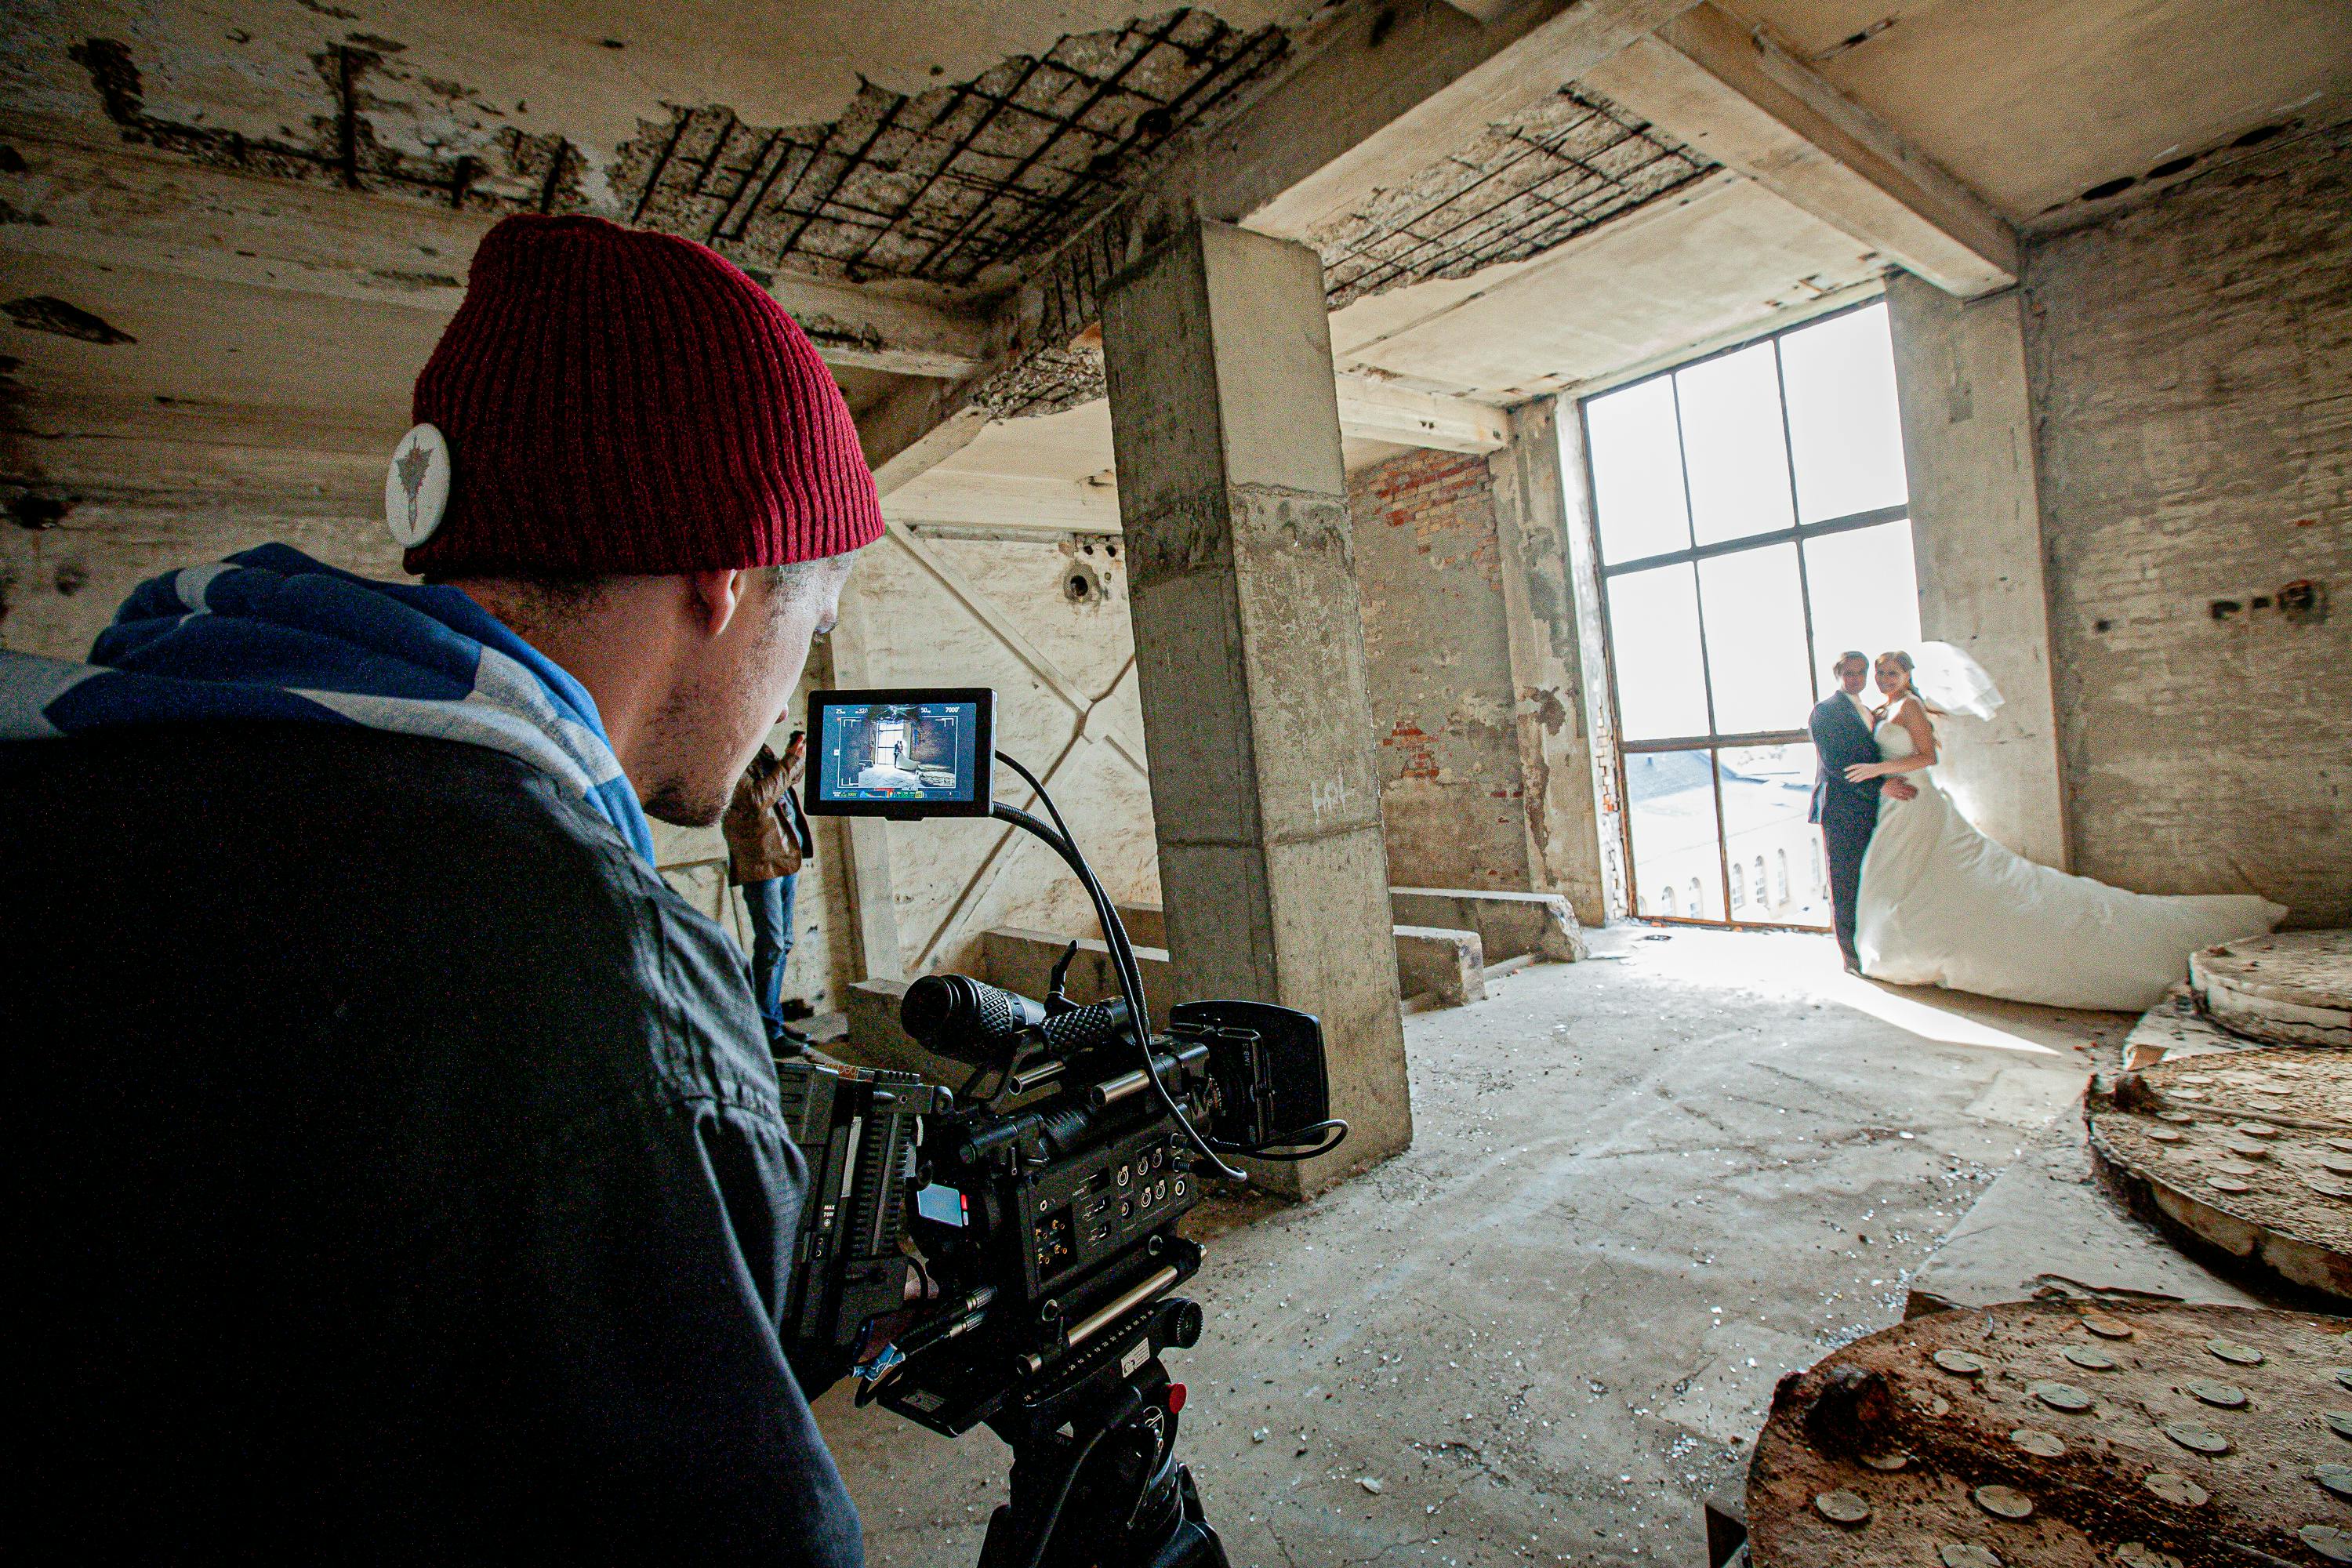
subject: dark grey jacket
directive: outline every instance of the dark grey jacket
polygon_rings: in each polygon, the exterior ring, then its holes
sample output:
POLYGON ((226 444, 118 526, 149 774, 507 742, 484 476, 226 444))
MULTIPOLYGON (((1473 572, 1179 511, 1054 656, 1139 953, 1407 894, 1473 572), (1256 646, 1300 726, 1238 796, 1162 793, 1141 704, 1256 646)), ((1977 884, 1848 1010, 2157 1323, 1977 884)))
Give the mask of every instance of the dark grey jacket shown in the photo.
POLYGON ((1881 759, 1870 729, 1843 693, 1835 691, 1817 704, 1809 719, 1808 729, 1817 752, 1817 773, 1808 821, 1841 831, 1859 831, 1866 837, 1877 814, 1881 786, 1878 778, 1853 784, 1845 778, 1845 769, 1855 763, 1875 763, 1881 759))
POLYGON ((858 1524, 774 1331, 804 1171, 778 1123, 774 1077, 737 950, 553 781, 506 755, 448 742, 329 725, 214 724, 0 746, 0 1006, 5 1009, 13 1296, 19 1310, 16 1546, 28 1560, 214 1559, 856 1564, 858 1524))

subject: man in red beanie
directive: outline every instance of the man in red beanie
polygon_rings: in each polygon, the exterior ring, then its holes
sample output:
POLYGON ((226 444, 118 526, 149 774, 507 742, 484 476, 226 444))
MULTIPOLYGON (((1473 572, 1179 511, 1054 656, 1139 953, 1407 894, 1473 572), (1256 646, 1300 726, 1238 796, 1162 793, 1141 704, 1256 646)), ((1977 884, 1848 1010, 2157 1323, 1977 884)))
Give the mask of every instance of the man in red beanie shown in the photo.
POLYGON ((386 479, 386 519, 423 584, 371 583, 273 544, 142 584, 81 664, 0 654, 0 982, 25 1026, 13 1057, 15 1275, 32 1322, 18 1423, 38 1436, 19 1462, 25 1556, 740 1563, 852 1565, 863 1556, 857 1521, 778 1339, 803 1183, 740 952, 656 872, 647 819, 713 823, 836 608, 851 557, 882 525, 845 406, 803 335, 760 288, 705 248, 587 218, 509 218, 483 241, 463 305, 424 372, 386 479))

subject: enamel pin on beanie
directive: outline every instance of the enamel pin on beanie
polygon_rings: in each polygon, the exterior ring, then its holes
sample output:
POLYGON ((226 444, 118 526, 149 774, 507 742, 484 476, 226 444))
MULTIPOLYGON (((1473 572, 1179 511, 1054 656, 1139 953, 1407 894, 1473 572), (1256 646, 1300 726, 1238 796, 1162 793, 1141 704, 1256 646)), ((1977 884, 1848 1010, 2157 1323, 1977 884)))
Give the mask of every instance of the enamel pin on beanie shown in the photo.
POLYGON ((396 445, 388 469, 384 493, 385 521, 394 541, 405 549, 421 545, 435 534, 446 512, 450 489, 452 464, 447 443, 439 429, 430 423, 420 423, 410 429, 396 445))

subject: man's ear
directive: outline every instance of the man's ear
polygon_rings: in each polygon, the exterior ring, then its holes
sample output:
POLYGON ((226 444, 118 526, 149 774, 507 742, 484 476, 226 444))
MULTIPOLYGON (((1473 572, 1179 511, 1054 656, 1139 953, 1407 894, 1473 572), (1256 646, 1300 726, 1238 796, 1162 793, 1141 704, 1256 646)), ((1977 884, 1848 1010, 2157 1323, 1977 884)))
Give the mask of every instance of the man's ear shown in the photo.
POLYGON ((697 571, 686 574, 690 611, 697 628, 714 640, 724 634, 740 609, 751 573, 737 569, 697 571))

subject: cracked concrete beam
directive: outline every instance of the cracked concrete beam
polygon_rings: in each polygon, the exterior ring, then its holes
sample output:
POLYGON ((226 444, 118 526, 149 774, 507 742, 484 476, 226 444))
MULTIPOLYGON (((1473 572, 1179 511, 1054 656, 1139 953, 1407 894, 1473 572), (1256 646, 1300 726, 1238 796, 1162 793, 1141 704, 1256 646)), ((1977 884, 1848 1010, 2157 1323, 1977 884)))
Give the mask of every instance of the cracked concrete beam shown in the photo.
POLYGON ((1770 40, 1707 0, 1581 75, 1580 81, 1685 142, 1957 296, 1973 297, 2012 285, 2018 273, 2017 241, 2011 226, 1979 196, 1913 148, 1899 133, 1770 40))
POLYGON ((991 422, 991 410, 975 396, 982 384, 978 378, 961 382, 917 380, 894 392, 857 418, 862 452, 874 476, 878 492, 885 497, 969 446, 991 422))
POLYGON ((1115 486, 1024 475, 985 473, 945 473, 935 470, 923 483, 896 489, 885 506, 886 517, 898 521, 1033 531, 1048 536, 1073 531, 1117 535, 1122 528, 1115 486))
POLYGON ((1358 376, 1342 375, 1337 378, 1337 393, 1342 434, 1349 437, 1433 449, 1466 453, 1489 453, 1502 449, 1509 441, 1508 417, 1503 409, 1470 399, 1423 394, 1358 376))
MULTIPOLYGON (((877 469, 878 479, 887 470, 886 515, 900 521, 1006 528, 1050 533, 1073 531, 1117 534, 1122 529, 1115 485, 995 473, 930 472, 910 485, 899 475, 909 465, 903 456, 897 468, 887 462, 877 469)), ((1415 392, 1344 374, 1335 379, 1342 435, 1398 445, 1465 453, 1491 453, 1503 449, 1510 441, 1510 416, 1505 409, 1471 400, 1415 392)), ((977 433, 964 425, 935 426, 932 435, 940 444, 977 433)), ((921 402, 925 388, 908 395, 910 407, 921 402)), ((879 435, 879 420, 870 416, 866 426, 879 435)))
MULTIPOLYGON (((333 297, 394 304, 447 315, 456 310, 472 252, 494 220, 488 215, 444 209, 421 202, 232 173, 132 145, 100 142, 68 121, 0 110, 0 142, 16 152, 22 169, 0 174, 0 249, 333 297)), ((963 377, 987 362, 991 320, 851 283, 781 274, 763 274, 761 285, 803 326, 829 364, 930 377, 963 377)))

